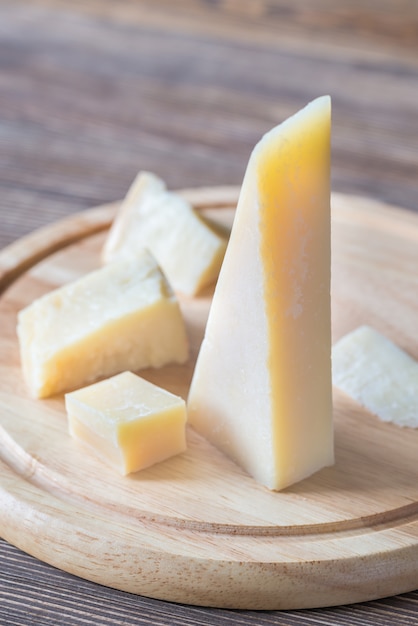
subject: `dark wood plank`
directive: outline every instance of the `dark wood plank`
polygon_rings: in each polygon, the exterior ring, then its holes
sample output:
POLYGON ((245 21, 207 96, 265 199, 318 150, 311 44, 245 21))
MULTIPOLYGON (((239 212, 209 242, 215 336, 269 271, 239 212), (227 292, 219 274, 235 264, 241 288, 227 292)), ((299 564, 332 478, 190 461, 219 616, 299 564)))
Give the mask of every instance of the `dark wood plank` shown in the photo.
POLYGON ((3 206, 0 246, 45 222, 70 212, 122 197, 138 168, 148 168, 162 175, 171 187, 240 183, 251 148, 263 132, 319 94, 330 92, 334 103, 333 160, 333 185, 336 190, 357 192, 416 210, 417 185, 416 178, 418 111, 418 63, 414 36, 418 10, 416 3, 402 1, 402 10, 383 3, 384 10, 379 10, 376 2, 366 11, 358 1, 344 11, 330 9, 330 3, 315 1, 318 13, 302 4, 271 3, 242 3, 184 2, 173 8, 167 3, 137 2, 5 2, 0 7, 0 184, 3 206))
POLYGON ((417 624, 418 610, 418 592, 378 601, 341 607, 303 611, 265 612, 243 611, 233 611, 176 605, 112 590, 68 575, 21 552, 0 540, 0 624, 10 626, 43 626, 50 624, 54 626, 97 624, 104 626, 128 624, 132 626, 147 624, 167 624, 179 626, 193 626, 211 624, 233 625, 254 624, 258 626, 316 626, 349 626, 369 624, 376 626, 406 626, 417 624))

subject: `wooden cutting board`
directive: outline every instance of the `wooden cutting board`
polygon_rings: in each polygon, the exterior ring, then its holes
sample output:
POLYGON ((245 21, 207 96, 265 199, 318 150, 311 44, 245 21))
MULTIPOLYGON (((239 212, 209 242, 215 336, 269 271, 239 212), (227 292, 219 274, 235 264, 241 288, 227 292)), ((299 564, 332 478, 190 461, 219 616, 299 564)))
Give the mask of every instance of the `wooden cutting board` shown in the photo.
MULTIPOLYGON (((84 212, 37 232, 5 249, 0 255, 0 534, 8 541, 44 561, 89 580, 134 593, 171 601, 209 606, 254 609, 306 608, 355 602, 413 590, 418 587, 418 431, 381 422, 336 390, 334 399, 336 464, 277 494, 262 487, 190 429, 188 452, 140 473, 123 478, 87 454, 69 437, 62 395, 42 401, 29 398, 21 376, 15 327, 17 311, 41 294, 98 266, 101 247, 116 209, 116 204, 84 212)), ((332 214, 333 260, 332 264, 333 340, 363 323, 369 323, 418 359, 418 215, 362 198, 334 194, 332 214)), ((203 332, 211 298, 210 290, 198 298, 181 300, 193 352, 186 366, 169 366, 160 370, 141 372, 145 377, 185 397, 203 332)), ((236 188, 184 190, 193 203, 210 218, 230 225, 238 192, 236 188)))

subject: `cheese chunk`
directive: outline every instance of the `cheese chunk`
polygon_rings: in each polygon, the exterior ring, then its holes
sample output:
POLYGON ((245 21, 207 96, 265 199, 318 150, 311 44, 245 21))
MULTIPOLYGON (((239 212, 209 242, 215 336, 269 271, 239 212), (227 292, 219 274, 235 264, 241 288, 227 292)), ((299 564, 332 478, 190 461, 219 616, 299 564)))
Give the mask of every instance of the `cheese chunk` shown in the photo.
POLYGON ((135 253, 139 246, 145 246, 152 252, 168 279, 174 290, 192 296, 217 279, 228 241, 209 227, 186 200, 177 194, 167 191, 162 180, 147 172, 140 172, 131 187, 117 215, 111 228, 103 250, 103 261, 108 262, 135 253))
POLYGON ((265 135, 253 150, 244 179, 229 244, 218 281, 188 400, 189 421, 199 432, 238 463, 259 482, 273 490, 282 489, 333 463, 330 302, 330 99, 323 96, 265 135))
POLYGON ((125 370, 136 370, 150 366, 159 367, 173 361, 181 363, 188 359, 188 345, 184 324, 177 301, 153 257, 145 250, 135 256, 95 271, 38 299, 25 309, 19 312, 17 329, 20 346, 23 374, 32 394, 36 397, 43 397, 84 385, 100 377, 106 377, 125 370))
POLYGON ((418 428, 418 362, 384 336, 368 326, 362 326, 340 339, 333 348, 332 353, 333 384, 383 421, 395 423, 400 426, 418 428))
POLYGON ((65 395, 65 401, 71 436, 89 446, 99 458, 113 466, 123 475, 140 470, 165 460, 186 450, 185 426, 186 422, 186 409, 184 400, 130 372, 126 372, 65 395))

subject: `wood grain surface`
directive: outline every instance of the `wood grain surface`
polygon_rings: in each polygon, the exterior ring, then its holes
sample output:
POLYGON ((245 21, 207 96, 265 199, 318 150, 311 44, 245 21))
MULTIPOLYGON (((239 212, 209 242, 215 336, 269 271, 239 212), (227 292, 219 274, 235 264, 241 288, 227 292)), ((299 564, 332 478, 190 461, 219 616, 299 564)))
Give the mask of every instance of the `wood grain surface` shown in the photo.
MULTIPOLYGON (((43 225, 80 210, 122 198, 138 169, 150 169, 165 178, 171 187, 240 183, 250 150, 260 134, 314 97, 328 91, 333 99, 333 189, 361 194, 416 211, 418 188, 418 7, 415 0, 354 0, 348 3, 325 0, 218 0, 145 1, 141 0, 1 0, 0 11, 0 247, 43 225)), ((418 624, 418 592, 353 606, 307 611, 253 613, 192 608, 133 596, 82 581, 43 564, 0 540, 0 624, 8 624, 240 624, 418 624)), ((24 242, 16 253, 24 256, 24 242)))
POLYGON ((333 99, 333 189, 370 196, 416 210, 417 180, 417 117, 418 65, 417 58, 418 8, 415 0, 381 0, 334 3, 324 0, 286 2, 254 0, 155 2, 133 1, 2 0, 0 9, 1 123, 0 184, 4 209, 0 245, 42 224, 78 209, 120 199, 139 168, 157 172, 173 187, 239 184, 251 149, 262 133, 318 95, 329 92, 333 99))
MULTIPOLYGON (((343 604, 413 590, 418 576, 418 431, 382 423, 335 390, 334 401, 336 464, 277 494, 259 485, 189 428, 187 452, 128 478, 116 476, 113 470, 80 450, 69 437, 63 394, 44 401, 30 399, 21 376, 15 327, 17 312, 36 298, 99 267, 106 232, 95 232, 109 221, 109 207, 73 216, 72 220, 48 228, 51 244, 46 237, 41 261, 34 263, 34 252, 39 256, 39 235, 26 237, 27 258, 16 268, 13 245, 0 255, 0 267, 9 265, 15 281, 3 274, 8 288, 0 300, 0 372, 0 464, 0 526, 6 539, 39 558, 67 571, 114 588, 171 601, 233 609, 294 609, 343 604), (68 235, 78 228, 78 237, 70 244, 68 235)), ((334 195, 332 205, 332 300, 334 341, 360 324, 369 324, 418 357, 414 312, 417 306, 418 276, 413 271, 418 259, 418 218, 357 197, 334 195), (399 278, 388 286, 388 271, 399 278), (394 256, 397 264, 384 261, 394 256)), ((186 364, 141 371, 147 379, 186 399, 193 369, 204 331, 211 300, 211 289, 201 296, 179 300, 190 340, 190 358, 186 364)), ((226 200, 215 211, 210 198, 220 198, 219 189, 192 192, 196 207, 222 224, 231 225, 239 189, 226 190, 226 200)))

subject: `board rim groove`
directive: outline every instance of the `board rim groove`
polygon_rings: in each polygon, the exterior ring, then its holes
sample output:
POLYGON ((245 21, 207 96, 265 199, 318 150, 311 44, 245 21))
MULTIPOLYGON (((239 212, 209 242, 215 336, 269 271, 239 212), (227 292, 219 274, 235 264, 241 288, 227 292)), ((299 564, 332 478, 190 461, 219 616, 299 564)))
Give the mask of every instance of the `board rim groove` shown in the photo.
MULTIPOLYGON (((413 590, 418 580, 418 501, 383 512, 335 522, 276 527, 249 525, 243 528, 234 524, 206 523, 145 512, 130 522, 137 528, 157 530, 164 527, 168 534, 180 531, 186 534, 219 537, 232 535, 231 540, 242 538, 249 541, 253 538, 258 541, 283 540, 296 541, 298 537, 307 544, 316 537, 325 543, 332 534, 334 540, 343 535, 353 539, 365 533, 391 536, 399 528, 405 535, 405 544, 382 553, 370 551, 369 568, 382 567, 382 563, 400 563, 409 548, 412 559, 408 564, 409 569, 391 589, 384 581, 373 589, 353 583, 349 589, 338 589, 332 602, 327 601, 325 589, 317 591, 316 601, 308 594, 303 598, 301 585, 298 599, 290 596, 289 600, 266 594, 261 596, 262 607, 253 597, 239 599, 236 590, 227 601, 219 590, 218 596, 208 596, 201 590, 193 597, 190 591, 182 592, 172 586, 168 592, 157 590, 146 581, 132 582, 119 586, 109 580, 102 567, 96 572, 89 571, 84 577, 99 583, 165 600, 225 608, 276 609, 309 608, 361 601, 413 590)), ((31 267, 51 254, 108 228, 119 204, 112 203, 75 214, 37 230, 0 251, 0 295, 31 267), (26 255, 28 247, 32 254, 26 255)), ((80 526, 88 536, 90 532, 87 519, 91 510, 82 497, 78 499, 61 491, 52 474, 49 480, 37 478, 39 467, 29 462, 26 466, 24 460, 8 459, 0 454, 0 467, 4 466, 3 482, 10 480, 11 487, 5 487, 0 478, 0 495, 16 499, 20 489, 20 512, 24 512, 35 491, 41 491, 46 501, 68 501, 72 507, 85 503, 80 526), (24 483, 14 492, 13 478, 24 483)), ((15 527, 7 511, 2 513, 5 539, 43 560, 83 577, 81 561, 76 558, 73 565, 64 567, 52 552, 37 544, 28 546, 19 528, 15 527)), ((229 187, 181 190, 197 208, 234 207, 240 189, 234 185, 229 187)), ((282 584, 286 586, 290 569, 302 570, 302 564, 273 561, 264 565, 273 567, 282 584)), ((409 216, 414 215, 409 211, 384 205, 382 215, 389 218, 400 211, 409 216)), ((372 207, 375 201, 345 194, 332 194, 336 197, 351 199, 355 208, 357 202, 366 202, 372 207)), ((94 505, 94 509, 104 518, 113 512, 106 506, 94 505)), ((337 574, 341 574, 354 558, 352 555, 342 560, 337 574)), ((40 517, 42 525, 48 525, 49 517, 39 509, 33 515, 40 517)), ((177 554, 170 554, 174 561, 184 563, 184 556, 180 548, 177 554)), ((67 527, 64 515, 57 526, 67 527)), ((317 566, 326 566, 327 559, 317 561, 317 566)), ((53 548, 55 531, 51 532, 49 539, 53 548)), ((310 559, 308 567, 315 567, 315 559, 310 559)), ((0 443, 4 442, 4 436, 0 431, 0 443)), ((372 226, 376 216, 371 215, 370 219, 372 226)), ((198 559, 191 559, 197 566, 198 559)), ((0 533, 2 519, 0 514, 0 533)))

